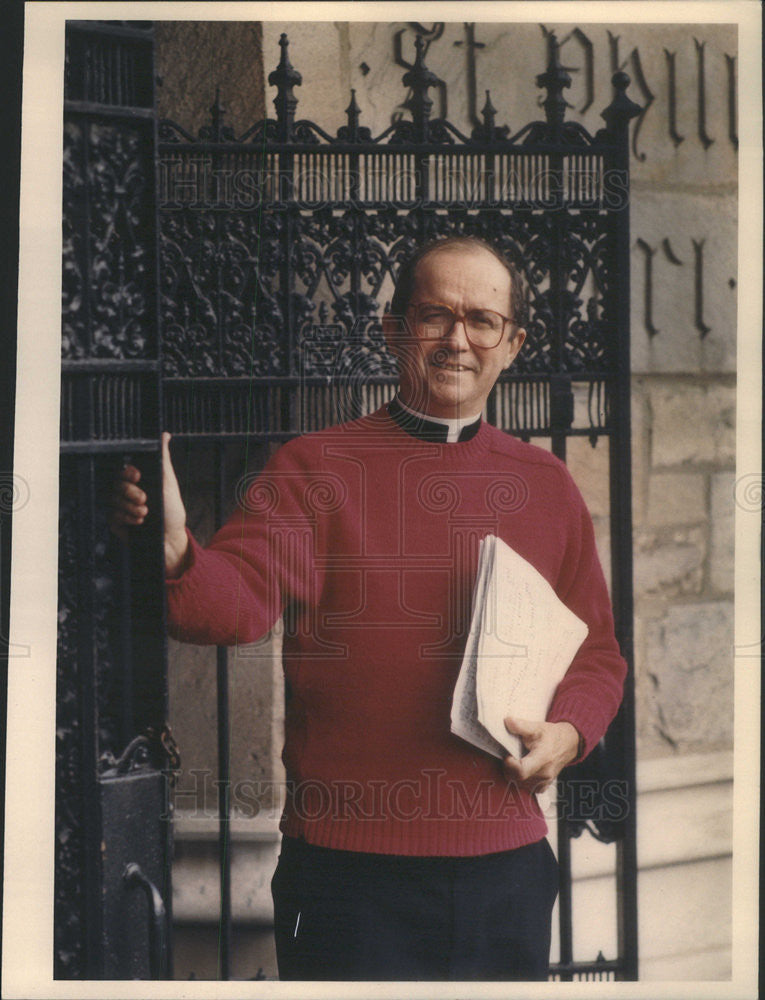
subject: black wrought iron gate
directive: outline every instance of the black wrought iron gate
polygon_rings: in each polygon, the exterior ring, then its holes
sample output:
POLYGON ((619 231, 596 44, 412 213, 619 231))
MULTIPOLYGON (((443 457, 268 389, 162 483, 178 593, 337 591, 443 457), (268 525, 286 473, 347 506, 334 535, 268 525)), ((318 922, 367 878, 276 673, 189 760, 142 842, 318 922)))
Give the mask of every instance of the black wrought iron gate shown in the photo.
POLYGON ((160 341, 158 334, 155 171, 156 147, 152 25, 139 22, 68 22, 66 49, 63 214, 63 285, 56 798, 55 975, 64 978, 156 978, 169 976, 168 924, 170 855, 167 779, 168 751, 172 751, 167 722, 162 536, 159 513, 128 543, 119 544, 108 532, 106 498, 117 464, 130 454, 141 464, 148 487, 155 493, 159 481, 158 440, 161 426, 160 341))
MULTIPOLYGON (((626 97, 627 75, 617 72, 605 127, 594 135, 564 117, 567 74, 560 65, 554 35, 548 38, 548 65, 536 81, 546 92, 544 117, 513 134, 498 124, 487 92, 482 124, 466 137, 446 120, 431 119, 430 75, 419 38, 415 63, 403 78, 411 116, 372 138, 352 93, 345 126, 334 136, 295 115, 300 74, 290 65, 285 35, 278 67, 270 76, 278 115, 234 136, 216 99, 209 124, 195 137, 171 122, 161 122, 157 136, 152 116, 149 25, 71 25, 68 48, 65 203, 60 710, 61 749, 58 775, 57 960, 61 975, 107 974, 110 959, 86 960, 72 943, 72 929, 87 926, 87 955, 108 956, 110 911, 127 891, 102 861, 114 851, 106 832, 123 841, 121 878, 135 832, 110 828, 111 790, 146 781, 140 821, 156 825, 156 865, 136 860, 155 884, 168 870, 163 755, 168 748, 158 522, 146 526, 143 549, 108 549, 97 489, 114 468, 107 456, 145 453, 150 488, 158 482, 157 440, 160 429, 169 429, 190 453, 212 443, 217 455, 216 518, 222 518, 228 489, 227 447, 244 441, 263 457, 268 444, 376 408, 394 392, 395 369, 383 345, 379 318, 391 295, 399 262, 419 240, 444 234, 474 233, 495 242, 520 269, 528 290, 528 340, 512 371, 502 377, 488 403, 488 419, 521 438, 547 438, 565 460, 567 440, 580 435, 609 450, 613 598, 621 650, 632 665, 629 359, 628 123, 639 109, 626 97), (84 898, 73 883, 72 839, 87 873, 84 898), (156 159, 158 206, 148 191, 156 159), (134 566, 132 590, 116 593, 134 566)), ((564 782, 558 837, 561 866, 560 959, 551 972, 554 978, 637 978, 634 716, 631 670, 624 705, 603 742, 564 782), (584 831, 617 845, 619 955, 574 961, 569 841, 584 831), (608 783, 619 782, 618 811, 602 799, 608 783)), ((228 681, 226 651, 220 650, 217 669, 221 908, 221 976, 229 977, 231 922, 228 681)), ((120 975, 149 974, 137 959, 119 965, 120 975)))

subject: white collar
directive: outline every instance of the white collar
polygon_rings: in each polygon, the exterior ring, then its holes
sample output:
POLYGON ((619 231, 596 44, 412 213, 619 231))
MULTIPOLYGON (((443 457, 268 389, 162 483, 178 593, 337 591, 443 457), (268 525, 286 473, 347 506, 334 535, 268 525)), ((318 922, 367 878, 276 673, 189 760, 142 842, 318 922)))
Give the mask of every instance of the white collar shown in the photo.
POLYGON ((461 431, 481 418, 481 413, 468 417, 462 418, 441 418, 415 410, 403 403, 398 393, 396 397, 397 402, 401 408, 418 419, 427 422, 435 423, 447 427, 447 442, 454 442, 458 441, 461 431))

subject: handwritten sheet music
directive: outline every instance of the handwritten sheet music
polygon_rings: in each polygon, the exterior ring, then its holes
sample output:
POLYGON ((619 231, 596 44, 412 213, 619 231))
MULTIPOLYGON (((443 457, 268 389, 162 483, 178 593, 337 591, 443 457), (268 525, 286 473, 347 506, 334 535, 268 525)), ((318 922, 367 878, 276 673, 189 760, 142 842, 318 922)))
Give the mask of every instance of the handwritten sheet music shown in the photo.
POLYGON ((486 536, 480 544, 478 571, 474 588, 471 625, 461 669, 455 687, 451 713, 452 732, 498 758, 509 753, 520 759, 524 750, 520 738, 508 733, 503 720, 509 714, 532 720, 545 719, 555 691, 588 632, 587 626, 561 602, 548 582, 532 565, 496 536, 486 536))

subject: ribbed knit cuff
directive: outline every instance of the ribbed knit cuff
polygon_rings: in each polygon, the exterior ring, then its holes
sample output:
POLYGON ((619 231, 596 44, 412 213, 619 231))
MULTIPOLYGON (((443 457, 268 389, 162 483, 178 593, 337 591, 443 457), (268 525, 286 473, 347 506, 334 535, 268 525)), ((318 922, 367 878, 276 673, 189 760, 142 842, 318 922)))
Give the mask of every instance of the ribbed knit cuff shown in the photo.
POLYGON ((187 528, 189 547, 186 554, 184 570, 179 577, 165 579, 165 588, 167 604, 167 621, 168 633, 174 638, 180 641, 198 644, 208 644, 212 642, 211 638, 203 638, 195 632, 195 627, 201 623, 201 616, 196 612, 190 620, 189 608, 207 608, 209 601, 207 571, 205 566, 206 552, 187 528))
POLYGON ((568 722, 575 727, 580 736, 576 759, 570 763, 578 763, 587 756, 602 737, 607 727, 607 720, 604 719, 601 707, 573 694, 568 694, 555 699, 547 718, 548 722, 568 722))
POLYGON ((189 546, 185 558, 185 567, 183 572, 180 576, 173 578, 165 578, 166 586, 173 589, 181 584, 194 567, 197 561, 197 552, 202 549, 187 526, 186 532, 189 542, 189 546))

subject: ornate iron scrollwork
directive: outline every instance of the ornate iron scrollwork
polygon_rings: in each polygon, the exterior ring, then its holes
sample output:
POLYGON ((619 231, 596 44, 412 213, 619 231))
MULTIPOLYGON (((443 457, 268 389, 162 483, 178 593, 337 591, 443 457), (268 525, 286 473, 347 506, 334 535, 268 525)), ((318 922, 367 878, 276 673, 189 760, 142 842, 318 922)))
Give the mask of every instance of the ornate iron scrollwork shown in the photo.
MULTIPOLYGON (((67 68, 64 113, 62 342, 59 609, 57 673, 56 792, 55 976, 70 979, 96 977, 104 971, 103 911, 109 893, 104 881, 104 856, 113 857, 114 844, 103 825, 101 759, 111 760, 162 697, 163 676, 141 673, 150 642, 136 625, 133 597, 155 593, 156 586, 130 588, 140 559, 131 560, 107 529, 106 498, 114 477, 115 455, 142 451, 142 469, 151 479, 145 452, 158 448, 159 399, 156 295, 155 154, 153 104, 153 42, 151 24, 71 21, 66 30, 67 68)), ((150 798, 155 805, 164 779, 158 774, 150 798)), ((160 857, 166 848, 160 831, 152 844, 160 857)), ((156 631, 158 644, 163 644, 162 629, 156 631)))
MULTIPOLYGON (((571 79, 561 65, 556 35, 548 33, 548 67, 536 80, 545 90, 546 121, 531 123, 511 137, 507 126, 499 126, 487 91, 482 122, 468 138, 443 119, 432 120, 429 91, 438 81, 425 64, 423 38, 417 37, 415 60, 402 79, 410 91, 411 120, 399 120, 375 139, 360 124, 361 111, 352 92, 346 122, 333 139, 312 122, 296 121, 298 100, 293 91, 303 80, 289 60, 287 35, 280 37, 281 59, 268 81, 277 88, 277 120, 256 123, 236 141, 222 127, 222 108, 213 103, 211 120, 196 142, 171 123, 163 123, 163 151, 179 185, 197 184, 184 198, 169 190, 162 209, 162 303, 165 376, 319 378, 310 354, 301 356, 313 325, 329 329, 319 314, 325 309, 340 339, 362 340, 380 378, 392 377, 394 370, 372 325, 356 323, 386 307, 401 259, 420 240, 458 232, 473 233, 496 242, 519 267, 528 283, 529 337, 513 371, 518 375, 568 371, 598 379, 613 368, 610 340, 608 208, 604 164, 610 147, 607 129, 594 138, 577 123, 565 121, 564 91, 571 79), (236 210, 215 187, 216 165, 228 155, 227 164, 249 164, 258 214, 236 210)), ((621 74, 615 80, 616 96, 605 117, 633 113, 621 74)), ((334 355, 346 356, 339 342, 334 355)))

